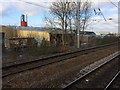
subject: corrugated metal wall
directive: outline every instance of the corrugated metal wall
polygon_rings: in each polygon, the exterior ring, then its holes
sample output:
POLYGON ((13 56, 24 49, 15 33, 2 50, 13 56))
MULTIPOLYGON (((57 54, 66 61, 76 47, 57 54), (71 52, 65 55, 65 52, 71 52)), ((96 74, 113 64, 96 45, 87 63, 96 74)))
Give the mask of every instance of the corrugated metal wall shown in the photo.
POLYGON ((0 27, 3 29, 0 29, 0 32, 4 32, 5 34, 5 47, 10 47, 9 42, 9 38, 16 37, 26 37, 24 38, 30 37, 34 37, 38 42, 39 44, 43 38, 48 41, 50 41, 50 34, 49 33, 45 31, 41 31, 29 30, 17 30, 12 28, 4 27, 0 27))

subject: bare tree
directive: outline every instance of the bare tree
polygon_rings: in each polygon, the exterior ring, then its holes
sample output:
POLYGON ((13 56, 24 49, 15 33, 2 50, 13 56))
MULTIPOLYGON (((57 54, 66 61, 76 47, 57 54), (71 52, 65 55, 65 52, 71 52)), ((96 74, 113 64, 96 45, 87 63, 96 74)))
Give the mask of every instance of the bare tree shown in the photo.
POLYGON ((64 46, 65 42, 65 36, 64 36, 67 30, 68 26, 68 19, 70 15, 71 10, 70 9, 70 2, 66 2, 68 1, 66 0, 67 1, 61 0, 57 2, 53 2, 51 8, 50 6, 50 11, 53 15, 57 17, 57 18, 60 22, 60 23, 61 28, 63 31, 62 35, 63 33, 62 38, 62 43, 64 46))
MULTIPOLYGON (((77 14, 76 10, 77 4, 76 2, 69 2, 66 0, 60 0, 57 2, 53 2, 50 8, 50 10, 51 14, 55 16, 60 22, 60 24, 59 24, 62 30, 63 30, 62 41, 63 46, 65 43, 65 39, 64 35, 66 32, 68 28, 68 26, 72 33, 72 26, 74 25, 76 28, 76 23, 72 23, 76 21, 77 14)), ((91 6, 90 2, 87 1, 83 3, 81 1, 81 6, 79 7, 80 9, 80 14, 79 12, 80 16, 79 14, 80 17, 79 17, 81 21, 80 22, 80 27, 84 28, 83 29, 83 32, 87 25, 88 24, 86 24, 88 20, 90 17, 90 10, 91 6)))
POLYGON ((82 31, 81 29, 82 35, 81 34, 80 46, 82 42, 82 41, 85 28, 87 28, 88 24, 86 23, 88 23, 91 16, 92 16, 91 12, 92 14, 91 9, 91 2, 88 2, 88 0, 84 3, 83 2, 81 9, 82 9, 81 12, 81 20, 82 18, 81 23, 82 31))

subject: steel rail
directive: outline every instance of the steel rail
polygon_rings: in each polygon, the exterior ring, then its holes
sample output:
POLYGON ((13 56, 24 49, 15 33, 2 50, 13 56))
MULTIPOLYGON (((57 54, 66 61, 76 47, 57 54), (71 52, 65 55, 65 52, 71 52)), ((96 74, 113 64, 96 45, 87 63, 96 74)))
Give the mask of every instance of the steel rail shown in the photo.
POLYGON ((67 84, 68 85, 63 85, 63 87, 61 87, 63 90, 67 89, 80 80, 86 76, 90 74, 100 68, 108 63, 116 58, 120 56, 120 51, 118 52, 117 52, 107 57, 102 59, 103 60, 98 61, 98 63, 96 62, 90 66, 88 66, 82 70, 80 71, 84 73, 81 73, 81 76, 73 81, 67 84), (100 63, 100 61, 101 61, 101 62, 100 63), (95 67, 94 68, 94 66, 95 66, 95 67), (93 68, 92 69, 92 67, 93 67, 93 68), (90 69, 91 69, 91 70, 90 71, 90 69))
POLYGON ((23 64, 29 63, 41 60, 45 60, 50 58, 62 56, 75 53, 82 52, 87 50, 98 49, 96 48, 101 48, 113 45, 120 43, 120 42, 117 42, 113 43, 102 45, 92 47, 80 50, 72 51, 64 53, 60 53, 58 54, 52 55, 45 57, 37 59, 32 61, 28 61, 15 64, 11 64, 13 65, 9 64, 2 66, 2 69, 7 68, 8 66, 8 68, 13 66, 17 66, 23 64))
POLYGON ((80 55, 83 55, 87 53, 92 52, 92 50, 101 48, 113 45, 117 43, 119 42, 117 42, 115 43, 114 43, 103 45, 98 46, 85 49, 81 50, 74 51, 65 53, 61 53, 59 54, 46 57, 42 58, 32 61, 21 63, 11 65, 7 65, 3 67, 2 66, 3 73, 2 77, 4 77, 18 73, 23 72, 29 70, 30 70, 44 66, 58 62, 68 59, 76 57, 80 55), (28 65, 30 67, 28 68, 22 68, 21 70, 21 67, 27 67, 24 65, 28 65), (10 73, 10 68, 12 70, 13 69, 17 69, 17 68, 19 69, 11 72, 10 73), (31 67, 30 65, 31 63, 31 67), (42 63, 43 62, 45 63, 42 63), (42 64, 39 64, 40 63, 42 64), (36 65, 33 65, 34 64, 36 65))
POLYGON ((107 90, 115 80, 118 76, 120 73, 120 71, 118 72, 117 73, 107 85, 104 90, 107 90))

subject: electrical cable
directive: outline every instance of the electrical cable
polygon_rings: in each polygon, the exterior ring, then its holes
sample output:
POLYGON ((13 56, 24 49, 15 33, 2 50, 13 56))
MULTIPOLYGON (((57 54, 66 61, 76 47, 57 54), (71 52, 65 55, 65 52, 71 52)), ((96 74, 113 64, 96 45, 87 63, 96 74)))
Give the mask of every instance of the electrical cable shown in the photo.
POLYGON ((99 7, 98 9, 103 17, 105 21, 107 21, 105 17, 99 7))
MULTIPOLYGON (((50 9, 49 8, 35 3, 29 2, 23 0, 19 0, 17 1, 21 1, 25 3, 26 3, 37 6, 44 8, 50 9)), ((106 21, 106 20, 101 10, 100 9, 99 7, 98 9, 103 17, 105 21, 106 21)), ((95 13, 96 15, 97 13, 98 12, 95 13)), ((94 11, 95 12, 95 8, 94 11)))
POLYGON ((107 0, 116 7, 119 8, 119 7, 110 0, 107 0))
POLYGON ((19 0, 17 1, 21 1, 28 4, 34 5, 40 7, 49 9, 49 7, 47 7, 40 5, 36 3, 28 2, 23 0, 19 0))
POLYGON ((120 9, 120 7, 118 6, 110 0, 108 0, 109 2, 117 8, 120 9))

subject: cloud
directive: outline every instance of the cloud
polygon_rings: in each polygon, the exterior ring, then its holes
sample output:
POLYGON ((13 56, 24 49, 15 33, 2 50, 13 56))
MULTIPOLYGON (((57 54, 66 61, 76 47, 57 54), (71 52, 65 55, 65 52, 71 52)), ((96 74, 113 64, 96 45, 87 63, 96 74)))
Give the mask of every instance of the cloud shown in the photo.
MULTIPOLYGON (((118 30, 118 8, 114 6, 109 2, 101 2, 100 4, 99 2, 99 6, 96 2, 96 7, 95 8, 101 7, 100 8, 101 10, 107 20, 106 23, 104 20, 102 16, 101 15, 97 16, 93 16, 93 18, 92 19, 97 21, 93 23, 90 27, 92 29, 94 30, 92 31, 96 31, 101 32, 99 31, 108 32, 116 32, 117 34, 118 30), (112 18, 112 20, 109 20, 109 18, 112 18)), ((115 2, 113 2, 117 5, 117 1, 116 4, 115 2)))
POLYGON ((91 24, 92 25, 88 27, 94 30, 92 31, 95 31, 102 32, 100 31, 105 32, 116 32, 117 34, 118 30, 118 18, 113 16, 117 16, 117 14, 116 14, 111 17, 113 17, 112 20, 108 20, 107 18, 107 21, 102 20, 101 21, 99 17, 95 17, 97 18, 97 21, 96 21, 91 24))
POLYGON ((6 2, 5 1, 1 1, 0 3, 0 7, 3 9, 0 9, 0 14, 4 16, 8 15, 9 17, 8 13, 9 15, 10 13, 15 14, 13 13, 11 12, 14 12, 12 11, 24 13, 29 15, 32 16, 39 14, 46 11, 47 9, 48 11, 47 6, 48 8, 48 4, 47 4, 42 0, 36 0, 32 1, 28 0, 23 0, 19 1, 19 0, 18 1, 14 0, 10 0, 6 2), (36 6, 25 2, 29 2, 34 4, 38 4, 40 6, 36 6), (44 8, 45 7, 47 8, 44 8))
MULTIPOLYGON (((0 15, 6 17, 10 17, 10 15, 15 15, 19 12, 24 14, 28 14, 30 16, 41 15, 46 14, 46 11, 47 13, 49 9, 48 8, 51 4, 51 2, 55 2, 58 0, 45 0, 47 1, 43 0, 26 0, 21 1, 17 0, 0 0, 0 15), (29 2, 32 3, 37 4, 40 6, 36 6, 31 4, 25 3, 25 2, 29 2), (24 2, 22 1, 26 1, 24 2)), ((105 22, 102 16, 92 16, 94 17, 91 19, 95 20, 96 18, 97 22, 92 23, 90 27, 92 27, 94 31, 112 31, 117 32, 118 24, 118 13, 117 13, 118 11, 116 7, 111 4, 111 3, 107 1, 109 0, 101 1, 99 0, 99 3, 98 0, 94 0, 94 5, 93 3, 94 8, 98 8, 98 6, 100 6, 102 11, 106 18, 107 19, 112 18, 112 21, 107 20, 107 22, 105 22)), ((36 23, 30 24, 35 25, 39 26, 39 24, 44 27, 45 23, 40 21, 38 25, 38 22, 34 22, 36 23)), ((68 0, 71 1, 75 1, 73 0, 68 0)), ((118 2, 116 1, 118 0, 114 1, 114 2, 118 2)))
POLYGON ((8 2, 0 2, 0 15, 2 16, 3 15, 7 15, 9 11, 10 7, 11 9, 12 4, 10 3, 9 5, 8 2), (8 11, 8 12, 7 13, 7 11, 8 11))
MULTIPOLYGON (((4 0, 0 0, 0 7, 3 9, 0 9, 0 14, 3 13, 3 17, 5 15, 7 15, 14 11, 19 11, 27 14, 31 16, 32 16, 45 12, 49 10, 50 9, 48 9, 51 4, 51 2, 55 2, 58 0, 45 0, 47 1, 43 0, 8 0, 10 1, 4 0), (40 6, 37 6, 30 4, 24 2, 28 2, 39 5, 40 6)), ((92 6, 96 5, 97 8, 98 4, 98 2, 101 7, 103 6, 107 6, 108 2, 101 2, 97 0, 94 0, 94 5, 92 6)), ((67 0, 70 1, 74 1, 72 0, 67 0)), ((83 0, 85 1, 87 0, 83 0)))

